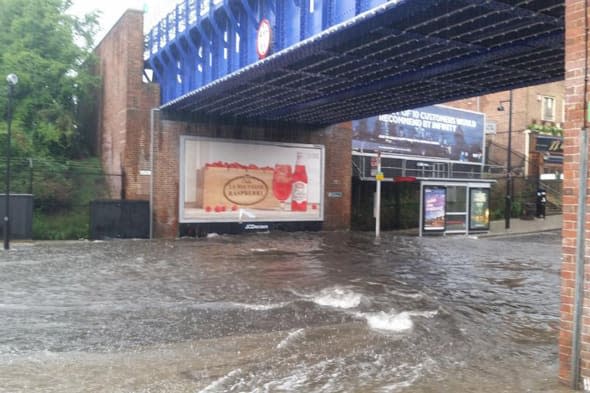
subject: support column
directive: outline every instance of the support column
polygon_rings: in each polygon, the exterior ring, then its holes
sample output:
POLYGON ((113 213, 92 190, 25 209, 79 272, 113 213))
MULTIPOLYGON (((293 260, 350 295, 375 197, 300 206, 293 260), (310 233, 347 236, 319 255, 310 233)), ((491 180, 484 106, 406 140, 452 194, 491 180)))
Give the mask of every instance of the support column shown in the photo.
POLYGON ((579 176, 583 173, 587 173, 580 165, 587 166, 586 158, 589 151, 582 151, 584 129, 587 127, 588 73, 588 0, 568 0, 566 4, 565 71, 566 103, 566 118, 564 130, 564 172, 563 195, 563 259, 561 271, 561 311, 559 345, 560 367, 559 379, 564 383, 576 388, 581 388, 584 378, 590 378, 590 315, 585 309, 590 303, 586 298, 590 293, 584 286, 584 282, 588 282, 589 275, 587 249, 589 243, 588 232, 588 200, 586 191, 588 182, 587 175, 579 176), (576 271, 585 273, 578 275, 576 271))

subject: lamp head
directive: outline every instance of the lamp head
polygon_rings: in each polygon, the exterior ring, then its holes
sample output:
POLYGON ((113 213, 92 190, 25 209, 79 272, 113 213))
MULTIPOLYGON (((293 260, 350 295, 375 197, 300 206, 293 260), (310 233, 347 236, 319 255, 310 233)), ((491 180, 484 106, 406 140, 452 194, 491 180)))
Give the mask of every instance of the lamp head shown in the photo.
POLYGON ((499 106, 497 108, 498 111, 503 111, 505 110, 503 105, 501 104, 499 104, 499 106))
POLYGON ((17 84, 18 82, 18 78, 16 74, 10 73, 12 74, 7 75, 6 80, 7 81, 9 85, 13 86, 17 84))

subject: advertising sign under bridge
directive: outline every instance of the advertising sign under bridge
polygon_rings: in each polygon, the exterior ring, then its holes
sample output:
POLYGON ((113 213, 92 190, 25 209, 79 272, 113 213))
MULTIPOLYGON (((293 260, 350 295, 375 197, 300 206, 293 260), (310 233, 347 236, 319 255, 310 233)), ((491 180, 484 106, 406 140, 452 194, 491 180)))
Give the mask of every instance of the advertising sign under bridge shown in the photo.
POLYGON ((426 107, 387 114, 360 120, 353 121, 353 150, 357 152, 369 153, 380 151, 385 155, 394 156, 441 159, 466 163, 483 164, 485 121, 485 115, 481 113, 457 109, 439 105, 426 107))

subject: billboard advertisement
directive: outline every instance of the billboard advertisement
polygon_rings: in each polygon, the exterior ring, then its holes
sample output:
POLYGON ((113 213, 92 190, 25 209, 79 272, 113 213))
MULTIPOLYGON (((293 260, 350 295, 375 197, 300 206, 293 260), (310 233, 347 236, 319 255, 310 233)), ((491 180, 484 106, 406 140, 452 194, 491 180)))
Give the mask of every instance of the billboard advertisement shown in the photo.
POLYGON ((469 201, 470 205, 469 210, 469 230, 489 230, 490 223, 489 218, 489 196, 490 190, 481 188, 470 188, 469 193, 470 191, 469 201))
POLYGON ((229 140, 200 138, 185 136, 181 138, 179 223, 233 222, 318 221, 323 219, 324 159, 324 147, 319 145, 257 143, 229 140))
POLYGON ((467 163, 483 164, 484 139, 485 127, 485 114, 437 105, 377 116, 365 119, 353 121, 353 150, 370 153, 380 151, 384 154, 400 156, 413 156, 421 158, 434 158, 467 163))
POLYGON ((446 199, 446 188, 438 186, 425 186, 423 191, 424 193, 423 198, 424 208, 423 229, 426 231, 445 231, 446 199))

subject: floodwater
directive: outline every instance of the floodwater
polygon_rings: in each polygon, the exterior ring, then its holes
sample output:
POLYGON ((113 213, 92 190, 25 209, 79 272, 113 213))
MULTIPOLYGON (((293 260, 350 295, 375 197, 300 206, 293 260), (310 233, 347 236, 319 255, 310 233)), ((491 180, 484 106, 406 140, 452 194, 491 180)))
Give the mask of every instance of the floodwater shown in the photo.
POLYGON ((0 392, 415 392, 419 393, 462 392, 506 393, 570 391, 557 383, 558 367, 557 343, 559 308, 560 233, 556 232, 509 238, 405 237, 387 233, 377 242, 370 233, 278 233, 177 240, 39 243, 13 243, 13 249, 0 255, 0 392))

